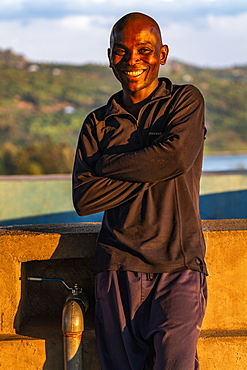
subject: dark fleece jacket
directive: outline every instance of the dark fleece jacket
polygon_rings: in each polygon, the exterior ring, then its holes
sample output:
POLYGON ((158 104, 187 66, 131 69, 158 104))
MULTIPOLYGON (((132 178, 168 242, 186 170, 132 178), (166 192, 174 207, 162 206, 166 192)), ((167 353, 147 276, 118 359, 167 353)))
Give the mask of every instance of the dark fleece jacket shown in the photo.
POLYGON ((126 270, 149 273, 162 272, 175 272, 187 269, 207 272, 204 260, 205 248, 199 212, 199 187, 202 164, 203 144, 206 131, 204 123, 204 100, 198 89, 191 85, 173 85, 168 79, 162 78, 158 87, 151 96, 147 104, 143 106, 137 119, 121 107, 122 91, 112 96, 106 105, 89 114, 82 127, 77 148, 73 174, 73 197, 75 209, 80 216, 105 211, 101 229, 97 242, 94 263, 94 273, 111 270, 126 270))

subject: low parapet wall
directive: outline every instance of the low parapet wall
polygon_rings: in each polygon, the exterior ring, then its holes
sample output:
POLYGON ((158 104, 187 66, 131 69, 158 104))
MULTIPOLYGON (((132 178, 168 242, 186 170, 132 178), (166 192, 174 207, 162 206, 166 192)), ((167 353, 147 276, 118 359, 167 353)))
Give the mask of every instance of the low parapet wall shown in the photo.
MULTIPOLYGON (((63 278, 71 287, 75 282, 83 287, 90 300, 90 307, 86 315, 84 342, 84 361, 86 370, 100 370, 95 343, 93 324, 93 285, 92 260, 96 238, 100 227, 99 223, 85 223, 81 224, 63 224, 0 227, 0 243, 1 247, 0 262, 0 368, 4 370, 10 369, 23 370, 63 370, 61 320, 61 311, 68 292, 62 284, 55 282, 34 282, 26 280, 27 276, 50 278, 63 278)), ((207 246, 209 301, 198 347, 202 370, 240 370, 247 369, 247 356, 246 352, 247 338, 247 300, 246 296, 247 286, 246 272, 247 268, 247 220, 234 220, 203 221, 203 228, 207 246)))

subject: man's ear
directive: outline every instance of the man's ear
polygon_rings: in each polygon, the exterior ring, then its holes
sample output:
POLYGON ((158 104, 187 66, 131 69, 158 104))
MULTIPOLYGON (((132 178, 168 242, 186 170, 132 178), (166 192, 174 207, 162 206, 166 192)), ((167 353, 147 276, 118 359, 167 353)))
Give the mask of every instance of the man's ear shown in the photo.
POLYGON ((166 64, 167 56, 168 58, 169 49, 168 45, 163 45, 160 51, 160 63, 161 65, 165 65, 166 64))
POLYGON ((109 48, 108 47, 107 52, 109 63, 109 67, 112 68, 111 61, 111 49, 109 48))

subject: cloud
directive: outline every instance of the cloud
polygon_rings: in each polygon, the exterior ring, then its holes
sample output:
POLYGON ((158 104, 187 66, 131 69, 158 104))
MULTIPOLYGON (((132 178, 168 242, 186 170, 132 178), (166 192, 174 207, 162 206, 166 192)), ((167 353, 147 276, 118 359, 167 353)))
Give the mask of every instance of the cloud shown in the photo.
POLYGON ((227 66, 235 64, 245 64, 247 60, 246 28, 247 20, 247 2, 238 0, 168 0, 161 0, 143 1, 138 9, 133 8, 134 0, 92 0, 88 1, 80 0, 69 1, 61 0, 1 0, 0 7, 0 34, 4 35, 0 42, 0 48, 10 48, 34 61, 59 62, 78 64, 89 62, 107 63, 106 51, 110 30, 117 19, 127 12, 136 10, 149 14, 157 20, 161 27, 164 41, 170 46, 170 57, 194 64, 208 66, 227 66))
POLYGON ((238 16, 228 16, 218 17, 211 15, 206 18, 207 28, 203 28, 195 30, 191 24, 184 25, 180 23, 174 23, 162 28, 163 38, 164 42, 168 43, 170 50, 170 58, 175 58, 188 63, 209 67, 224 67, 243 64, 247 64, 247 40, 245 31, 247 22, 247 12, 238 16))
POLYGON ((107 64, 106 50, 108 46, 108 42, 109 34, 108 29, 100 25, 100 20, 93 22, 92 18, 87 16, 76 16, 55 20, 39 19, 35 22, 26 24, 24 28, 17 20, 0 22, 0 34, 5 34, 8 36, 1 40, 1 48, 6 49, 10 47, 17 53, 25 56, 28 60, 40 62, 65 63, 81 64, 90 62, 107 64))
POLYGON ((163 18, 163 23, 167 25, 173 22, 190 23, 194 23, 197 27, 199 23, 203 24, 205 19, 210 15, 217 16, 238 15, 247 11, 247 2, 244 0, 196 0, 151 0, 153 1, 145 0, 138 5, 132 0, 126 0, 122 1, 116 0, 76 0, 72 1, 68 0, 2 0, 0 6, 0 20, 18 20, 22 22, 29 22, 38 19, 61 19, 70 16, 80 15, 87 16, 103 16, 107 18, 112 17, 116 19, 128 12, 133 11, 140 11, 151 15, 155 17, 163 18))

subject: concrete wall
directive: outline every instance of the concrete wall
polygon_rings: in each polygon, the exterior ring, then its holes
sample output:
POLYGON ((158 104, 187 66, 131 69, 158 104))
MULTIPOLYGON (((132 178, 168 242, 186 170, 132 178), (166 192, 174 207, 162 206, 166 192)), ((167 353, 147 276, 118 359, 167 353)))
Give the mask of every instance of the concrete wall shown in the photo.
MULTIPOLYGON (((90 308, 86 314, 86 329, 84 337, 84 365, 86 370, 100 370, 95 343, 93 325, 93 276, 91 268, 95 242, 100 224, 84 224, 30 225, 20 227, 12 226, 0 228, 0 289, 1 293, 0 306, 0 369, 5 370, 63 370, 63 357, 61 327, 61 312, 64 301, 68 293, 62 284, 55 282, 33 282, 26 279, 30 275, 46 277, 63 278, 70 286, 76 282, 83 286, 90 300, 90 308)), ((218 220, 216 221, 203 221, 204 236, 207 244, 207 262, 209 270, 208 284, 209 288, 209 298, 207 311, 202 330, 198 348, 201 361, 201 370, 247 370, 247 299, 246 295, 247 285, 246 273, 247 267, 247 220, 218 220)))
MULTIPOLYGON (((0 196, 1 200, 0 209, 0 224, 5 225, 32 224, 55 223, 80 222, 94 222, 101 221, 102 217, 102 213, 84 217, 79 217, 75 212, 72 204, 71 193, 71 175, 46 175, 44 176, 0 176, 0 196)), ((237 171, 233 172, 203 173, 201 184, 200 210, 202 219, 246 218, 247 218, 247 171, 237 171)))

